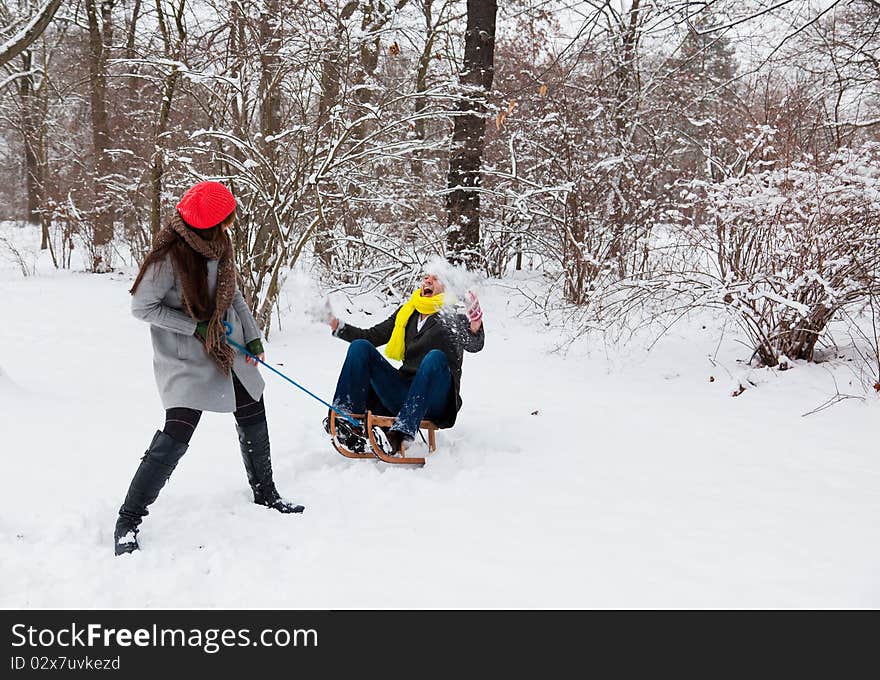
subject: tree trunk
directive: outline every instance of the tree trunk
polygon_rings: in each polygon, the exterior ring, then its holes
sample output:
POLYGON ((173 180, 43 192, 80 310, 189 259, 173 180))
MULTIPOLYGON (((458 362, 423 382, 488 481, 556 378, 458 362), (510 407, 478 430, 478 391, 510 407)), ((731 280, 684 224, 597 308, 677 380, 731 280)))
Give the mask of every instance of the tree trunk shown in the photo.
MULTIPOLYGON (((343 72, 350 57, 344 50, 345 21, 349 20, 358 7, 358 1, 351 0, 342 9, 336 20, 335 32, 323 52, 321 63, 321 89, 317 124, 319 136, 328 140, 333 134, 330 115, 331 109, 339 103, 343 72)), ((329 224, 324 219, 316 229, 313 241, 314 254, 328 270, 332 264, 333 247, 329 224)))
MULTIPOLYGON (((365 114, 369 106, 376 102, 376 93, 374 79, 378 65, 381 46, 379 33, 391 20, 396 12, 401 10, 410 0, 397 0, 393 8, 380 0, 367 0, 361 3, 361 37, 358 49, 358 60, 355 74, 355 99, 362 105, 355 113, 356 117, 365 114)), ((375 121, 369 119, 361 122, 352 129, 352 136, 356 139, 364 139, 375 126, 375 121)))
MULTIPOLYGON (((141 17, 141 0, 134 0, 134 2, 126 30, 127 34, 124 54, 126 59, 134 61, 137 57, 137 52, 135 46, 138 23, 141 17)), ((126 68, 131 75, 128 79, 128 99, 132 102, 138 102, 142 80, 137 75, 141 67, 129 63, 126 68)))
POLYGON ((480 235, 480 208, 481 162, 485 141, 486 113, 485 99, 493 83, 495 26, 497 5, 496 0, 467 0, 467 23, 463 70, 460 75, 461 93, 455 117, 449 164, 447 205, 448 217, 448 244, 451 260, 465 264, 472 269, 478 266, 480 235))
POLYGON ((329 111, 337 102, 340 90, 343 61, 343 52, 344 22, 351 17, 358 7, 358 2, 352 0, 345 5, 336 19, 336 27, 335 32, 329 44, 324 51, 321 63, 321 92, 319 100, 319 112, 317 124, 319 128, 325 125, 329 120, 329 111))
POLYGON ((105 181, 111 170, 110 158, 106 152, 110 145, 110 139, 107 109, 107 50, 105 43, 109 45, 112 22, 112 0, 102 0, 100 8, 101 20, 99 25, 97 0, 85 0, 89 31, 89 53, 90 97, 95 176, 93 181, 94 211, 94 260, 91 265, 94 271, 109 271, 112 267, 110 243, 113 237, 113 213, 110 198, 105 190, 105 181))
MULTIPOLYGON (((20 94, 22 109, 22 128, 24 144, 26 190, 27 196, 27 219, 30 224, 38 226, 41 222, 42 194, 41 149, 42 145, 41 130, 37 108, 35 80, 31 72, 33 55, 30 51, 24 51, 22 55, 22 69, 26 75, 20 79, 20 94)), ((44 242, 42 249, 46 247, 44 242)))
MULTIPOLYGON (((162 182, 164 174, 164 151, 162 147, 162 139, 167 129, 172 109, 172 103, 179 73, 174 66, 163 82, 163 95, 154 135, 154 153, 152 161, 150 182, 151 188, 151 211, 150 216, 151 234, 154 239, 161 228, 161 204, 162 182)), ((183 16, 186 0, 178 0, 178 5, 174 10, 175 24, 177 28, 176 47, 171 37, 170 28, 161 7, 157 2, 159 24, 165 47, 166 58, 180 60, 182 47, 186 39, 186 32, 183 22, 183 16)))
MULTIPOLYGON (((426 121, 421 116, 427 107, 427 99, 420 95, 427 91, 427 76, 434 44, 437 34, 433 25, 432 12, 433 0, 423 0, 423 9, 425 16, 425 23, 426 33, 425 44, 419 58, 416 79, 416 92, 420 94, 415 99, 414 111, 416 118, 414 123, 416 139, 422 142, 426 137, 426 121)), ((415 152, 411 165, 414 175, 421 177, 424 171, 422 153, 421 148, 415 152)))
POLYGON ((260 91, 261 99, 261 131, 263 136, 265 153, 271 158, 275 144, 266 143, 264 139, 279 134, 281 127, 281 94, 278 85, 280 73, 280 51, 282 46, 280 32, 280 0, 267 0, 260 17, 261 73, 260 91))
MULTIPOLYGON (((260 37, 260 83, 257 95, 259 100, 261 145, 264 157, 270 162, 271 170, 261 169, 265 184, 278 197, 282 190, 279 183, 281 169, 278 164, 277 144, 270 140, 282 131, 282 96, 280 85, 282 67, 281 52, 282 48, 281 31, 281 3, 277 0, 266 0, 261 10, 259 27, 260 37)), ((272 205, 266 205, 264 214, 250 221, 249 229, 253 234, 248 261, 242 263, 242 272, 249 286, 258 291, 263 290, 269 271, 276 272, 278 268, 272 264, 283 258, 284 245, 277 242, 278 219, 274 200, 272 205)), ((269 329, 272 307, 278 294, 279 279, 276 275, 271 277, 262 310, 257 310, 258 296, 251 296, 252 309, 262 330, 269 329)))
POLYGON ((171 104, 177 80, 178 72, 175 70, 165 78, 163 90, 163 98, 154 136, 155 142, 155 147, 151 169, 150 183, 151 187, 151 205, 150 220, 151 234, 154 239, 161 228, 161 204, 162 182, 164 171, 164 151, 161 147, 161 140, 166 130, 171 111, 171 104))
POLYGON ((324 54, 321 63, 321 93, 319 101, 319 110, 317 124, 319 128, 325 125, 329 120, 329 112, 336 102, 340 89, 340 70, 339 63, 341 55, 335 44, 332 49, 328 49, 324 54))
MULTIPOLYGON (((340 49, 341 36, 337 35, 337 40, 324 53, 321 63, 321 90, 317 123, 318 133, 321 137, 329 138, 333 132, 333 127, 330 123, 330 111, 336 104, 340 93, 342 53, 340 49)), ((332 261, 332 248, 328 224, 323 224, 316 231, 313 243, 314 253, 326 268, 330 268, 332 261)))
MULTIPOLYGON (((358 58, 354 84, 358 86, 354 93, 354 100, 363 106, 355 108, 354 117, 359 117, 365 114, 368 106, 372 104, 375 98, 372 83, 373 76, 378 65, 380 42, 378 35, 373 36, 369 35, 375 30, 374 24, 376 8, 373 0, 369 0, 362 5, 361 34, 367 36, 361 40, 358 51, 358 58)), ((367 120, 359 122, 352 130, 352 137, 357 140, 366 137, 374 122, 367 120)))
MULTIPOLYGON (((627 17, 622 17, 620 25, 621 37, 621 50, 620 59, 614 74, 615 87, 613 120, 616 134, 615 139, 614 152, 622 159, 627 153, 633 120, 635 116, 635 96, 638 89, 638 66, 636 62, 636 50, 638 45, 640 12, 640 0, 633 0, 627 17)), ((613 232, 612 240, 608 249, 608 257, 617 260, 618 274, 622 279, 626 274, 626 259, 629 249, 627 241, 627 225, 631 211, 626 199, 627 179, 624 164, 621 160, 610 179, 611 192, 609 192, 609 216, 613 232)))

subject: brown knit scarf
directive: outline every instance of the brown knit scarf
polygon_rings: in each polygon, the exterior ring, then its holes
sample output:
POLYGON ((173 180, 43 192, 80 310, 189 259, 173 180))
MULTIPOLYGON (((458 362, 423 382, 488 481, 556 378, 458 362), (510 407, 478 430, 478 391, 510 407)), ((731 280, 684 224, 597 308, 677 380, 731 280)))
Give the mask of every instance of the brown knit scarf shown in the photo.
MULTIPOLYGON (((222 233, 213 241, 203 240, 194 229, 189 228, 179 215, 175 214, 171 221, 157 236, 153 247, 154 251, 162 248, 166 248, 178 238, 182 238, 192 249, 208 260, 218 260, 216 287, 213 311, 209 320, 205 342, 205 346, 208 353, 224 375, 228 375, 234 359, 234 351, 226 342, 223 319, 233 300, 236 284, 236 272, 232 254, 231 242, 228 236, 222 233)), ((178 272, 182 287, 180 294, 183 310, 196 321, 203 321, 193 311, 191 301, 196 299, 191 279, 187 272, 178 272)))

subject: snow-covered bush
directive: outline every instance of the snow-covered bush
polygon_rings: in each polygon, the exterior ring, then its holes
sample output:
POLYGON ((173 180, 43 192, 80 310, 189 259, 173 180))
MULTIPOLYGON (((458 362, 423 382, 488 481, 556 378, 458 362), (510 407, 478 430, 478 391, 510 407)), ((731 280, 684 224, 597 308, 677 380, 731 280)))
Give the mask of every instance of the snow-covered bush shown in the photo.
POLYGON ((880 144, 870 143, 857 150, 840 150, 821 163, 797 162, 790 166, 734 177, 719 183, 694 182, 686 193, 688 208, 677 215, 680 243, 678 271, 670 275, 680 290, 687 290, 698 305, 721 306, 732 312, 754 346, 754 359, 770 367, 788 359, 812 360, 816 343, 832 319, 848 305, 865 302, 880 289, 880 144))

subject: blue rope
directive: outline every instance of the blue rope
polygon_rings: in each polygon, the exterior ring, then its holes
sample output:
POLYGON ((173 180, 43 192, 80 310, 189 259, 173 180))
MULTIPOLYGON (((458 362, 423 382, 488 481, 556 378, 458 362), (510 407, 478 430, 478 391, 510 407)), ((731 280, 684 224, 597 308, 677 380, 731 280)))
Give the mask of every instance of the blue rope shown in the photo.
POLYGON ((332 410, 339 416, 343 418, 356 427, 360 427, 360 423, 347 414, 337 409, 272 366, 268 364, 253 354, 243 346, 231 340, 232 326, 228 321, 222 321, 226 330, 226 341, 232 346, 261 364, 289 382, 307 394, 332 410))

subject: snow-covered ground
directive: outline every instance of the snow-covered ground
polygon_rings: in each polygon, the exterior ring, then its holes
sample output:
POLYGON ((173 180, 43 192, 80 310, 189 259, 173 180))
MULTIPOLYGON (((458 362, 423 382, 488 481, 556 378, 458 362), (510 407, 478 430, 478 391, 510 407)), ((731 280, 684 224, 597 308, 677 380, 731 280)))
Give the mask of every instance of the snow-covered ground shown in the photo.
MULTIPOLYGON (((251 504, 231 415, 206 414, 185 457, 142 526, 140 554, 113 557, 112 525, 131 476, 163 414, 153 381, 148 329, 129 315, 130 272, 102 276, 53 271, 42 259, 28 278, 0 255, 0 435, 2 442, 0 498, 0 607, 268 607, 272 608, 451 607, 880 607, 880 460, 876 445, 880 403, 853 399, 802 418, 834 393, 833 374, 845 382, 845 368, 800 364, 787 372, 752 372, 761 384, 732 399, 745 350, 728 335, 712 365, 720 334, 716 324, 679 325, 648 353, 633 345, 625 351, 581 344, 566 355, 548 352, 556 334, 517 313, 524 303, 510 294, 511 282, 487 283, 480 289, 487 330, 485 351, 465 357, 462 412, 455 429, 438 433, 439 450, 423 469, 401 469, 342 458, 332 450, 320 425, 325 409, 283 381, 267 374, 267 401, 277 483, 282 493, 308 506, 303 516, 284 516, 251 504)), ((284 324, 267 343, 268 359, 318 393, 330 396, 347 346, 305 314, 315 285, 299 275, 286 288, 284 324)), ((360 326, 382 318, 372 299, 354 301, 377 313, 342 315, 360 326)))

